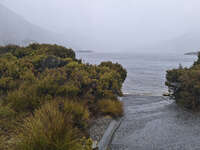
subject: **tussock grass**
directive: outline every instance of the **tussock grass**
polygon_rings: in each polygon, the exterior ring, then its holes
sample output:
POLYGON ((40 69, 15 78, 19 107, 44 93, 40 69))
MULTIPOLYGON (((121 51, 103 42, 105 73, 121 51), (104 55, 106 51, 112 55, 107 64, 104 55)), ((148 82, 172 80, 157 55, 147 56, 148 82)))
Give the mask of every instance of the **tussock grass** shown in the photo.
POLYGON ((99 111, 105 115, 110 115, 114 117, 118 117, 123 115, 123 104, 119 101, 115 100, 103 99, 105 100, 100 100, 98 103, 98 105, 99 111))

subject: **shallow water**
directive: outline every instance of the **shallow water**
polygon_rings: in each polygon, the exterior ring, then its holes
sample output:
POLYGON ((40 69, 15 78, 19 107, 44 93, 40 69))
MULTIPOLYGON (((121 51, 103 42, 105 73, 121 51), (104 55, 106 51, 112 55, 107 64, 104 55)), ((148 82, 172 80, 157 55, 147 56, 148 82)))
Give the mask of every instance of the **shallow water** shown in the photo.
POLYGON ((130 95, 123 98, 125 110, 125 115, 121 124, 114 136, 111 146, 111 150, 200 150, 200 114, 193 114, 178 108, 176 104, 169 100, 160 96, 136 96, 130 95))

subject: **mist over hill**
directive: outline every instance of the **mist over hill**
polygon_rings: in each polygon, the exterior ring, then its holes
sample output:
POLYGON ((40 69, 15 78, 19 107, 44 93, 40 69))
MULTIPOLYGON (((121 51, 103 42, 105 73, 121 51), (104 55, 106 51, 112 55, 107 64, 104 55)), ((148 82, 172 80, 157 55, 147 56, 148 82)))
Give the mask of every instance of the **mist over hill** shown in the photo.
POLYGON ((62 44, 65 42, 61 40, 62 38, 61 36, 30 23, 25 19, 21 16, 15 13, 6 7, 0 4, 0 43, 1 45, 12 44, 26 45, 31 42, 35 42, 52 43, 57 43, 62 44))
POLYGON ((0 44, 5 44, 14 43, 22 45, 32 42, 49 43, 55 43, 81 50, 89 50, 101 52, 142 52, 146 53, 159 52, 178 52, 183 53, 193 51, 198 51, 200 48, 200 34, 199 30, 200 22, 198 21, 199 15, 198 11, 199 1, 191 2, 184 0, 186 5, 177 9, 176 4, 182 3, 182 1, 176 2, 171 0, 164 2, 167 5, 163 5, 163 1, 158 1, 154 0, 159 7, 154 8, 153 2, 139 1, 137 3, 130 0, 123 2, 118 0, 105 1, 107 0, 100 1, 94 0, 93 2, 77 0, 79 1, 69 1, 61 0, 61 2, 44 0, 42 2, 39 0, 32 1, 22 0, 19 1, 5 0, 0 5, 0 44), (140 3, 145 3, 144 7, 148 10, 140 12, 140 3), (144 17, 138 17, 142 15, 144 17), (170 13, 168 8, 170 8, 170 13))
POLYGON ((189 32, 176 37, 170 39, 156 44, 152 47, 160 50, 164 49, 165 51, 174 52, 182 52, 180 53, 187 52, 193 52, 200 51, 200 32, 196 31, 197 32, 189 32))

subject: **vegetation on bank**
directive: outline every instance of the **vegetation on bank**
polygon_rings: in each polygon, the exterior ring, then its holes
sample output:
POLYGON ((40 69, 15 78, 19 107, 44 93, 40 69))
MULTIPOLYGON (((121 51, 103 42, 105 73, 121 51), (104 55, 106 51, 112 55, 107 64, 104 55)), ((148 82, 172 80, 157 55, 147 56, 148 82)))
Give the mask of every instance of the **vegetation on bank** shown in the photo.
POLYGON ((125 69, 118 63, 107 62, 103 62, 99 65, 83 64, 81 60, 76 59, 74 51, 58 45, 40 44, 35 43, 26 47, 22 47, 14 45, 0 47, 0 150, 60 150, 91 150, 91 141, 87 133, 88 123, 90 119, 102 115, 110 115, 117 118, 123 114, 123 108, 121 103, 117 97, 122 95, 121 89, 127 73, 125 69))
POLYGON ((192 66, 188 68, 184 68, 180 65, 178 69, 174 69, 170 70, 167 71, 166 80, 167 78, 166 84, 168 87, 170 94, 173 99, 175 99, 176 103, 186 108, 193 110, 198 110, 200 107, 200 53, 198 56, 198 59, 192 66))

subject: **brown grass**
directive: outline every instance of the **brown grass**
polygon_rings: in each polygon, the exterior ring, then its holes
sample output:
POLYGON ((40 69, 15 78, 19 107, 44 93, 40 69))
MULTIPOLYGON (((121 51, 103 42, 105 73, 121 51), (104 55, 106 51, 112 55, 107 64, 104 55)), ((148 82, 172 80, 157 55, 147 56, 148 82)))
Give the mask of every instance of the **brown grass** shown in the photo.
POLYGON ((60 110, 58 103, 59 102, 53 101, 49 103, 47 103, 34 113, 34 116, 32 116, 25 120, 25 122, 21 129, 18 130, 19 136, 17 136, 18 141, 17 144, 17 150, 76 150, 81 149, 85 150, 83 146, 85 145, 80 141, 81 137, 81 134, 76 128, 72 127, 73 123, 73 117, 70 113, 60 110))
POLYGON ((123 105, 120 101, 116 100, 110 100, 104 99, 106 100, 100 100, 98 103, 98 105, 99 111, 105 115, 111 115, 113 117, 119 117, 123 115, 123 105))

